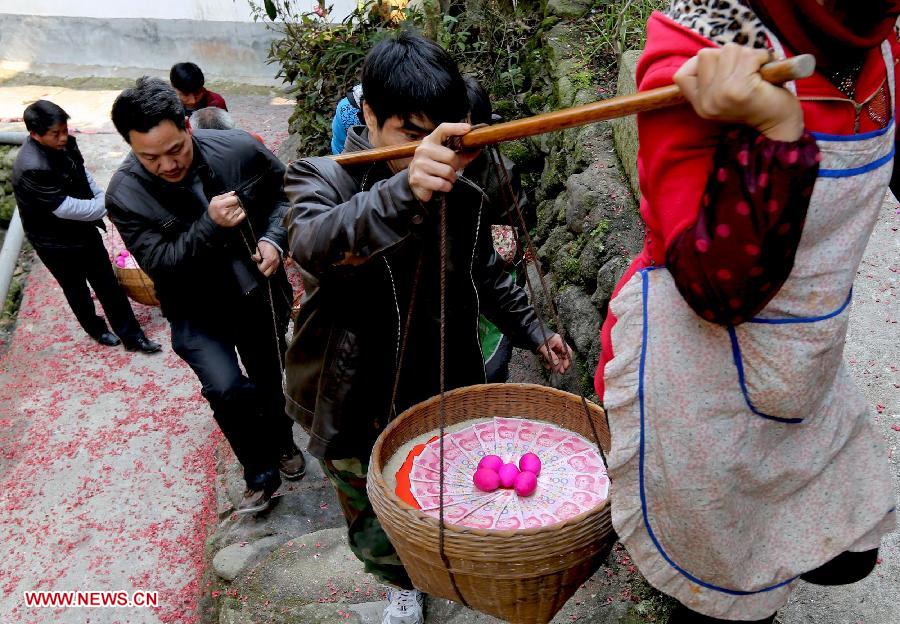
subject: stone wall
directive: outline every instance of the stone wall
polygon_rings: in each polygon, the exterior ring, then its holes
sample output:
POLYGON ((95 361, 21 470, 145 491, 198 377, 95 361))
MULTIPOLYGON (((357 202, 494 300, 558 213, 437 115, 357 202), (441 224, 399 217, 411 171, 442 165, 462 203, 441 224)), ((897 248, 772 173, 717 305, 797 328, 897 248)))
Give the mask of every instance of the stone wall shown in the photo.
MULTIPOLYGON (((538 253, 556 293, 554 297, 567 338, 577 352, 578 366, 575 374, 568 376, 559 384, 571 391, 593 395, 592 381, 599 354, 599 328, 606 314, 613 288, 642 244, 643 232, 632 192, 613 147, 613 127, 607 123, 600 123, 539 137, 534 143, 544 157, 544 167, 534 195, 537 206, 537 223, 535 237, 538 253)), ((608 96, 584 63, 578 54, 579 36, 578 19, 591 9, 592 2, 560 1, 547 3, 546 18, 558 20, 545 34, 547 65, 554 87, 555 108, 581 105, 608 96)), ((541 295, 535 301, 545 318, 551 318, 541 295)))

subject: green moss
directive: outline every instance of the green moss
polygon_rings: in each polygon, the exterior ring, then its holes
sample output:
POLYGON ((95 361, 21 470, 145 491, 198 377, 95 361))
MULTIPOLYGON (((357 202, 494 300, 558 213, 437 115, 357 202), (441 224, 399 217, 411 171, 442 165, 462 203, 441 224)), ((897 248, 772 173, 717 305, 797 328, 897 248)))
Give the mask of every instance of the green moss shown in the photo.
POLYGON ((577 257, 567 257, 562 264, 562 273, 560 277, 563 282, 570 283, 578 280, 580 265, 577 257))
POLYGON ((4 226, 8 226, 13 214, 15 207, 15 202, 13 197, 9 196, 0 196, 0 225, 4 226))
POLYGON ((605 237, 605 236, 609 230, 610 223, 609 219, 604 218, 594 227, 588 235, 592 239, 599 239, 605 237))
POLYGON ((631 592, 632 596, 639 599, 629 610, 623 624, 664 624, 668 621, 671 611, 677 603, 674 599, 658 591, 651 586, 639 575, 635 575, 630 581, 631 592))
POLYGON ((503 143, 500 147, 503 154, 518 164, 525 163, 533 159, 534 155, 532 151, 524 140, 520 140, 516 141, 503 143))
POLYGON ((525 105, 533 112, 542 111, 546 105, 546 97, 541 93, 531 93, 525 97, 525 105))
POLYGON ((586 89, 591 87, 593 82, 593 76, 590 71, 583 70, 576 73, 572 76, 572 82, 575 87, 579 89, 586 89))

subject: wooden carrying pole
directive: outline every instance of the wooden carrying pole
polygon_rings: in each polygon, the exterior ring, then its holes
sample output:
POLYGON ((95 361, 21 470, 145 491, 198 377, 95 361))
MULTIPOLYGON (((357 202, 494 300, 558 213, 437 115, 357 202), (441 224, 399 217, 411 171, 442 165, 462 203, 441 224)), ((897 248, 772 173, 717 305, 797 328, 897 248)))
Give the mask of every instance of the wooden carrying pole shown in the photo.
MULTIPOLYGON (((676 84, 626 96, 622 96, 476 129, 461 137, 460 150, 474 150, 493 144, 575 127, 647 111, 681 104, 687 101, 676 84)), ((759 70, 763 79, 775 85, 811 76, 815 69, 815 57, 806 54, 766 64, 759 70)), ((341 154, 332 158, 344 166, 407 158, 412 157, 420 141, 394 146, 341 154)))

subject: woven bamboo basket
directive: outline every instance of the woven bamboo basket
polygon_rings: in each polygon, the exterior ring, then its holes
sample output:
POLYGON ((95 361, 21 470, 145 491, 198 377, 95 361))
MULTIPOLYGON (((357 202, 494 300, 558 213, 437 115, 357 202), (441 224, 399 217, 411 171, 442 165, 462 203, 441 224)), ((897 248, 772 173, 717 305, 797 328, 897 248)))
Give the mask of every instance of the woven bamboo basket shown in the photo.
MULTIPOLYGON (((594 509, 556 525, 516 531, 491 531, 446 524, 444 551, 449 561, 449 572, 439 553, 439 521, 401 501, 386 483, 381 469, 404 443, 439 427, 440 397, 434 397, 405 411, 382 432, 374 446, 368 474, 368 494, 378 518, 397 552, 415 586, 428 594, 467 604, 474 609, 516 624, 543 624, 549 621, 585 580, 593 574, 607 555, 614 541, 609 500, 594 509)), ((610 448, 610 437, 602 408, 587 403, 594 428, 589 424, 580 396, 533 384, 487 384, 456 389, 445 394, 446 426, 484 416, 519 417, 549 422, 579 433, 589 440, 594 440, 594 429, 604 451, 610 448)))
POLYGON ((153 282, 142 269, 134 267, 130 268, 125 268, 114 265, 115 273, 120 284, 128 297, 137 302, 145 305, 154 306, 159 306, 159 302, 155 294, 155 290, 153 282))

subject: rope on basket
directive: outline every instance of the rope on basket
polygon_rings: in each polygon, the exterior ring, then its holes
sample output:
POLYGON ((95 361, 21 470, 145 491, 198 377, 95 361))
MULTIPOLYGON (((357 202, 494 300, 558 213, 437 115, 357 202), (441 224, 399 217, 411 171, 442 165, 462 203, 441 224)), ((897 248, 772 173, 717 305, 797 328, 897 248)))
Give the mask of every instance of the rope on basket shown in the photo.
POLYGON ((439 458, 440 467, 439 478, 439 552, 455 592, 464 606, 469 607, 459 588, 448 558, 445 551, 444 488, 445 481, 444 470, 444 454, 446 419, 445 396, 446 330, 445 332, 446 310, 447 248, 447 204, 445 195, 441 193, 440 198, 440 388, 439 411, 439 429, 440 433, 439 458))
MULTIPOLYGON (((523 214, 498 147, 495 143, 488 148, 489 166, 493 171, 498 186, 503 194, 503 199, 506 204, 506 215, 517 239, 517 243, 521 245, 521 235, 525 238, 525 250, 523 254, 525 262, 525 277, 532 303, 536 301, 535 290, 527 265, 531 261, 537 272, 544 298, 552 315, 563 343, 567 345, 565 329, 554 299, 547 284, 533 241, 528 231, 523 214), (511 207, 515 208, 518 224, 515 222, 511 207)), ((600 442, 584 393, 579 392, 585 416, 594 436, 594 440, 605 466, 608 466, 605 453, 600 442)), ((541 333, 544 346, 549 353, 549 339, 545 326, 541 322, 541 333)), ((604 410, 607 428, 609 430, 608 416, 604 410)))
MULTIPOLYGON (((263 276, 266 282, 267 292, 268 296, 267 301, 271 314, 273 331, 273 337, 275 340, 275 347, 279 368, 278 370, 283 374, 285 367, 284 359, 281 349, 281 344, 284 337, 279 331, 278 327, 277 316, 274 305, 273 292, 270 277, 263 276)), ((245 246, 251 258, 255 253, 259 253, 258 245, 259 241, 255 233, 249 214, 244 207, 242 202, 239 197, 235 194, 239 207, 245 213, 246 217, 244 221, 247 225, 249 230, 250 238, 253 242, 252 246, 241 225, 238 229, 245 246)), ((289 310, 292 305, 291 299, 283 290, 279 290, 280 294, 286 299, 289 310)))

